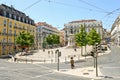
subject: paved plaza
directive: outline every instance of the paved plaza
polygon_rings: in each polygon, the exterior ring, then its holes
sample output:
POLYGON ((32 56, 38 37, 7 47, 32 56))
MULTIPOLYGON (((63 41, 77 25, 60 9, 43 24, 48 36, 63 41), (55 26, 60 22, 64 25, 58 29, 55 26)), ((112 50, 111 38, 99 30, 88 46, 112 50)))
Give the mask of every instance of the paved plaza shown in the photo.
MULTIPOLYGON (((56 63, 58 58, 58 54, 55 53, 56 50, 59 49, 59 52, 61 52, 61 56, 59 58, 61 63, 62 62, 69 62, 70 61, 70 57, 73 57, 75 61, 76 60, 85 59, 85 57, 82 57, 81 54, 81 48, 77 48, 75 52, 74 48, 71 48, 63 47, 61 48, 49 49, 45 49, 45 51, 41 50, 43 49, 37 50, 31 55, 26 55, 22 56, 22 54, 26 53, 25 52, 21 52, 17 54, 16 55, 15 57, 19 59, 17 60, 21 59, 26 60, 27 58, 28 63, 32 61, 34 63, 56 63)), ((91 51, 92 47, 93 46, 87 46, 86 53, 89 53, 91 51)), ((83 47, 83 56, 85 54, 85 50, 83 47)), ((19 61, 17 62, 21 62, 23 61, 19 61)))
MULTIPOLYGON (((31 55, 22 56, 21 53, 16 54, 16 56, 15 57, 19 59, 23 59, 24 60, 16 61, 16 63, 23 63, 27 64, 25 63, 29 64, 27 63, 32 64, 30 63, 35 64, 48 64, 57 63, 58 56, 55 53, 56 50, 59 49, 59 50, 61 53, 60 59, 60 63, 65 62, 70 63, 70 57, 74 57, 74 59, 75 61, 84 60, 87 58, 92 58, 91 56, 87 57, 85 57, 81 56, 81 49, 79 48, 77 48, 76 52, 73 48, 69 48, 63 47, 62 48, 49 49, 45 49, 45 51, 41 50, 36 50, 35 53, 34 53, 31 55)), ((65 74, 79 76, 90 78, 94 79, 92 80, 96 79, 100 79, 103 78, 99 76, 103 76, 101 72, 100 73, 99 65, 98 67, 98 71, 99 77, 96 77, 96 73, 95 75, 96 71, 94 67, 93 69, 93 66, 89 66, 91 67, 80 68, 70 69, 60 69, 60 71, 54 70, 54 72, 65 74)), ((90 52, 92 48, 91 46, 87 46, 87 48, 86 52, 88 53, 90 52)), ((100 55, 101 57, 101 55, 110 53, 110 50, 109 50, 104 53, 100 53, 99 57, 100 55)), ((14 60, 12 59, 9 60, 10 62, 14 62, 14 60)), ((84 48, 83 50, 83 54, 85 54, 84 48)))

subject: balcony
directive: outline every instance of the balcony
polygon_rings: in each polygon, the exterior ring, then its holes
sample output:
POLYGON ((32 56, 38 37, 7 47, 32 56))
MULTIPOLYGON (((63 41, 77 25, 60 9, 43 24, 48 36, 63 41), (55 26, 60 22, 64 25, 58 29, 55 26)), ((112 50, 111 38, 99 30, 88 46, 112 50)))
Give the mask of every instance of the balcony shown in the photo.
POLYGON ((3 32, 4 33, 0 33, 3 35, 7 35, 7 33, 3 32))

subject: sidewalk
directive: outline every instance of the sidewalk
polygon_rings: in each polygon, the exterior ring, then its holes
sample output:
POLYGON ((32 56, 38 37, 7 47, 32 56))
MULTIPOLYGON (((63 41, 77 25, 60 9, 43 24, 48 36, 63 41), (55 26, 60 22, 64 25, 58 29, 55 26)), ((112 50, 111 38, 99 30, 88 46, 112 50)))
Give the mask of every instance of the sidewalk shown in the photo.
POLYGON ((69 69, 61 69, 60 71, 56 71, 55 69, 55 72, 66 74, 71 75, 84 77, 89 78, 91 78, 91 80, 100 80, 104 77, 101 76, 103 76, 101 72, 100 71, 99 66, 98 69, 98 77, 96 77, 96 68, 90 67, 86 67, 84 68, 69 69))

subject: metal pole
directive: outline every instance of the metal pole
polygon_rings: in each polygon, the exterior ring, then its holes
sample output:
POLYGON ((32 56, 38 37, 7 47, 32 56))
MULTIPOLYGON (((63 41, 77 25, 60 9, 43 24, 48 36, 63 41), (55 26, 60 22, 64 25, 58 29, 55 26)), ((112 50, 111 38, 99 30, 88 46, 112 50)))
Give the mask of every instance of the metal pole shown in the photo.
POLYGON ((94 59, 94 69, 96 66, 96 58, 92 58, 94 59))
POLYGON ((59 70, 59 51, 58 53, 58 72, 59 70))
POLYGON ((97 60, 97 52, 96 54, 96 77, 98 77, 98 71, 97 60))
POLYGON ((7 47, 6 45, 7 49, 7 55, 8 53, 8 47, 9 49, 8 44, 8 33, 9 23, 9 19, 7 19, 7 47))

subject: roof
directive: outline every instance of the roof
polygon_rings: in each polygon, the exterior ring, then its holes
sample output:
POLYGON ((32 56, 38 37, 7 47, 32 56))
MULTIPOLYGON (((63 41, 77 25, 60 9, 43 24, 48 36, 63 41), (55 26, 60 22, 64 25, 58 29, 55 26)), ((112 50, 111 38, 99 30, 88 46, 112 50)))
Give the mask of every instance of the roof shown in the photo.
POLYGON ((68 22, 70 23, 74 23, 85 22, 93 22, 98 20, 92 19, 90 20, 79 20, 68 22))
POLYGON ((58 29, 49 24, 45 22, 39 22, 35 24, 37 25, 35 26, 43 26, 51 28, 56 30, 58 29))

